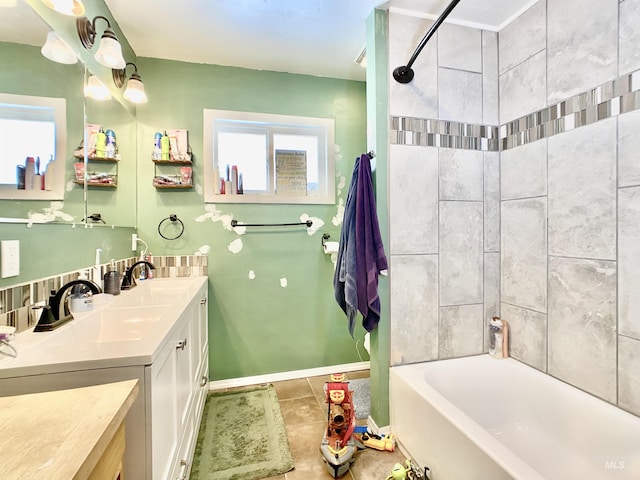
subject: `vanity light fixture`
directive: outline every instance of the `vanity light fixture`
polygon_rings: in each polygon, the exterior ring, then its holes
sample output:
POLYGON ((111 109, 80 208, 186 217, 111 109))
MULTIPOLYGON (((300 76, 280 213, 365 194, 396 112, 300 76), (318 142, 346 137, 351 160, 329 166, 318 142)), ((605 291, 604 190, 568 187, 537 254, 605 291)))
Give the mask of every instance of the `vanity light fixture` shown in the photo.
POLYGON ((367 46, 363 46, 361 51, 354 61, 355 61, 355 63, 361 67, 366 69, 367 64, 366 47, 367 46))
POLYGON ((50 31, 47 35, 47 38, 45 43, 41 49, 41 53, 47 58, 55 62, 65 64, 76 64, 78 59, 76 54, 67 43, 58 36, 54 31, 50 31))
POLYGON ((85 11, 85 8, 81 0, 42 0, 43 4, 57 12, 65 15, 78 17, 84 15, 85 11))
POLYGON ((94 75, 90 74, 88 78, 87 83, 84 88, 84 92, 85 96, 97 100, 108 100, 112 98, 112 97, 106 85, 99 79, 94 75))
POLYGON ((76 20, 76 29, 81 42, 85 49, 91 49, 95 41, 97 31, 95 25, 97 19, 102 19, 107 23, 107 27, 102 35, 99 47, 94 56, 97 62, 107 67, 114 69, 123 69, 126 65, 122 52, 121 46, 112 28, 108 19, 102 16, 96 16, 91 22, 85 17, 81 17, 76 20))
POLYGON ((117 88, 121 88, 125 83, 126 75, 126 66, 132 65, 135 69, 126 83, 126 87, 123 96, 127 100, 137 104, 146 103, 147 101, 147 97, 145 92, 143 83, 137 69, 136 65, 130 62, 126 62, 125 68, 119 69, 112 69, 112 75, 114 83, 117 88))

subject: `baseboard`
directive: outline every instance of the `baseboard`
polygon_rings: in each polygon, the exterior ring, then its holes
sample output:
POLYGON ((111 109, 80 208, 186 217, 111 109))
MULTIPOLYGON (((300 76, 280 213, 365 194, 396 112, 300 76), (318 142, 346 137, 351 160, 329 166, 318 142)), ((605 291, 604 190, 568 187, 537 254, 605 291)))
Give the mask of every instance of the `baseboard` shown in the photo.
POLYGON ((381 427, 378 426, 375 421, 371 416, 368 416, 367 421, 367 427, 370 432, 377 435, 383 435, 387 436, 392 432, 389 425, 381 427))
POLYGON ((209 390, 217 390, 226 388, 246 386, 301 378, 324 375, 328 375, 332 373, 345 372, 343 373, 370 369, 370 362, 367 361, 353 363, 299 370, 261 375, 214 381, 209 381, 209 390))

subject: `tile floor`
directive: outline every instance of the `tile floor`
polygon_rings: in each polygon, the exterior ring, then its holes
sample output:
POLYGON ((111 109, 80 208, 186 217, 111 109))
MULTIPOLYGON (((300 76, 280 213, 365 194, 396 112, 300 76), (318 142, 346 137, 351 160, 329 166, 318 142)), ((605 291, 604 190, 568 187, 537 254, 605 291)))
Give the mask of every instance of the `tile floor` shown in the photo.
MULTIPOLYGON (((332 478, 323 462, 319 448, 326 426, 326 406, 324 402, 324 385, 329 375, 274 382, 281 408, 295 465, 295 469, 283 475, 268 478, 271 480, 323 480, 332 478)), ((402 463, 406 458, 397 448, 395 452, 384 452, 368 448, 359 452, 349 471, 341 479, 346 480, 385 480, 395 463, 402 463)), ((360 371, 347 373, 347 379, 365 378, 369 376, 369 371, 360 371)), ((365 426, 367 420, 357 422, 365 426)))

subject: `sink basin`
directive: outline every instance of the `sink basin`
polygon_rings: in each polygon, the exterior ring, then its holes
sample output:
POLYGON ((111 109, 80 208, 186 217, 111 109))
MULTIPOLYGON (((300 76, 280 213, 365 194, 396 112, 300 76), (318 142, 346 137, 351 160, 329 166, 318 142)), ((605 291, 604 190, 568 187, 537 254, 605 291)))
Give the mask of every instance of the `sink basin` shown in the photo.
POLYGON ((143 306, 119 307, 112 307, 92 313, 84 317, 74 319, 46 340, 46 345, 59 346, 64 345, 95 344, 113 342, 134 341, 142 339, 162 317, 166 311, 167 305, 156 305, 152 307, 143 306))
POLYGON ((156 306, 160 304, 164 305, 173 303, 173 299, 183 299, 194 286, 193 279, 188 277, 184 278, 172 278, 166 279, 162 278, 137 282, 137 286, 130 290, 122 292, 114 302, 116 306, 156 306))

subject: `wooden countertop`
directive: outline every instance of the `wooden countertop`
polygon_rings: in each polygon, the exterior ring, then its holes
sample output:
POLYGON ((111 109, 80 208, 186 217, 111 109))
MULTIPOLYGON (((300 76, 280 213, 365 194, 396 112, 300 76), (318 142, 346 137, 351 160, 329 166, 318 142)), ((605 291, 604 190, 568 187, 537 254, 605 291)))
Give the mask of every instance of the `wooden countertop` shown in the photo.
POLYGON ((3 480, 57 480, 86 479, 92 471, 129 410, 138 393, 137 379, 115 383, 65 390, 0 398, 0 472, 3 480))

